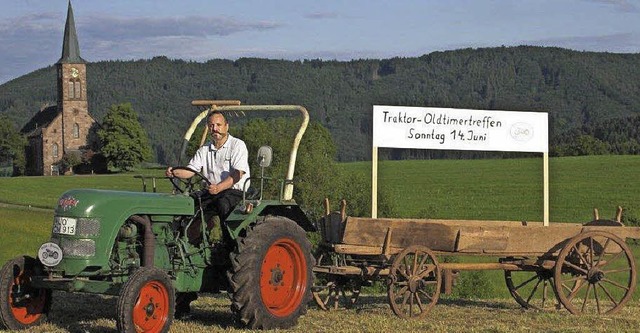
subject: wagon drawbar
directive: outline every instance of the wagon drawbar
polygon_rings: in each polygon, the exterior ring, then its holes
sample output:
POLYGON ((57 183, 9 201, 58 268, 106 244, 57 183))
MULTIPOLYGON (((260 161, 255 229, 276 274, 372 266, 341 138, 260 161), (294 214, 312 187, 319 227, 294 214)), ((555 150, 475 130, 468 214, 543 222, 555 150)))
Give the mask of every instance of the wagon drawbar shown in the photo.
POLYGON ((369 218, 346 216, 346 202, 342 200, 340 211, 331 212, 329 202, 325 199, 325 214, 317 223, 323 238, 318 247, 314 269, 316 280, 313 290, 314 300, 324 310, 356 304, 362 285, 372 281, 386 279, 389 304, 396 315, 405 318, 423 318, 437 302, 441 292, 451 292, 454 276, 461 270, 504 270, 506 286, 515 300, 524 308, 538 309, 563 307, 573 314, 587 313, 612 314, 620 310, 635 291, 637 274, 633 255, 625 239, 640 239, 640 227, 625 227, 621 222, 622 208, 619 206, 614 219, 601 219, 596 209, 592 221, 585 223, 553 223, 544 227, 543 222, 369 218), (475 263, 453 262, 439 262, 438 256, 459 256, 463 255, 498 257, 497 262, 475 263))

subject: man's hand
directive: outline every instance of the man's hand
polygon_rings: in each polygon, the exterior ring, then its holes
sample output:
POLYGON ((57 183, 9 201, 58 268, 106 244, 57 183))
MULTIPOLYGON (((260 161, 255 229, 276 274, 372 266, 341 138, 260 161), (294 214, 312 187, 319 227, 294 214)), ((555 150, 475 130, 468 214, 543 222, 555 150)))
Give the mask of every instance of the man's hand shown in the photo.
POLYGON ((223 187, 218 184, 211 184, 208 188, 208 192, 213 195, 215 195, 223 191, 223 187))
POLYGON ((185 167, 178 167, 174 168, 172 167, 168 167, 165 171, 165 176, 168 177, 172 178, 174 177, 182 179, 187 179, 192 177, 195 173, 189 169, 185 167))

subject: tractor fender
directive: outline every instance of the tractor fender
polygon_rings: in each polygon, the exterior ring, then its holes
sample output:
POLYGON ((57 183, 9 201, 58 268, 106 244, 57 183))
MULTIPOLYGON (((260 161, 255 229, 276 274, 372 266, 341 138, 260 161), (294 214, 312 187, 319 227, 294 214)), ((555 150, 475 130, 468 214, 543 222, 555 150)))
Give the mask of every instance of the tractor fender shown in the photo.
POLYGON ((241 205, 230 215, 224 223, 232 239, 236 239, 250 224, 255 222, 260 217, 269 215, 274 216, 281 216, 290 219, 298 224, 301 228, 307 232, 312 232, 316 231, 315 225, 302 209, 295 202, 289 203, 276 201, 271 203, 264 202, 258 205, 249 212, 244 211, 241 205))

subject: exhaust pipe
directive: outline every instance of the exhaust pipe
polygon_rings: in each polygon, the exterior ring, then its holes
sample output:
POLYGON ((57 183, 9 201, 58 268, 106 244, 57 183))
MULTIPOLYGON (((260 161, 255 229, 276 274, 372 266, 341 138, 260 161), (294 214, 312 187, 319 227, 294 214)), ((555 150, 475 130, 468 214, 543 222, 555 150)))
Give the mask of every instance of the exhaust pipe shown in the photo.
POLYGON ((143 267, 154 267, 154 256, 155 246, 154 235, 152 231, 150 219, 146 216, 142 217, 143 216, 133 215, 129 219, 138 224, 144 228, 144 233, 143 256, 143 267))

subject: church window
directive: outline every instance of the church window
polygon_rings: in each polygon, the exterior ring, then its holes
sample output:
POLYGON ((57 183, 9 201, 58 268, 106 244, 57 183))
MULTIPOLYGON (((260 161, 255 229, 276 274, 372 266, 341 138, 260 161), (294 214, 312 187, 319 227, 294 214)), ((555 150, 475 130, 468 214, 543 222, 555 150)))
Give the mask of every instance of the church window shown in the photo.
POLYGON ((57 143, 54 143, 52 147, 52 154, 54 158, 57 158, 59 156, 58 145, 57 143))
POLYGON ((68 94, 68 98, 70 99, 74 99, 75 94, 74 83, 73 81, 69 81, 68 90, 69 88, 68 94))
POLYGON ((79 126, 78 123, 74 123, 73 128, 73 137, 75 138, 79 138, 80 136, 79 130, 79 126))
POLYGON ((81 84, 80 80, 75 79, 77 80, 73 80, 69 81, 69 91, 68 93, 69 99, 81 99, 81 84))
POLYGON ((74 98, 77 99, 81 99, 81 82, 78 80, 77 79, 74 83, 75 87, 74 92, 74 98))

